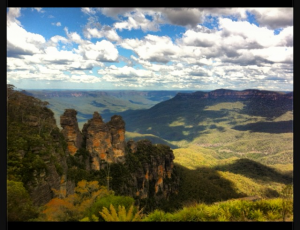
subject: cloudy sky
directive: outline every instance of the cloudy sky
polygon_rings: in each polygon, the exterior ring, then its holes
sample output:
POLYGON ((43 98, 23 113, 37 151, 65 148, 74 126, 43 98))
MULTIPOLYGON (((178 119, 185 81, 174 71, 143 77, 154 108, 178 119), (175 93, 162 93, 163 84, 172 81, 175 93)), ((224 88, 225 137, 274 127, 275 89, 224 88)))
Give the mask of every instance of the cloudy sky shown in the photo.
POLYGON ((255 89, 293 91, 293 8, 151 8, 7 8, 7 83, 12 84, 21 89, 124 89, 147 90, 176 90, 180 89, 203 90, 212 90, 222 88, 238 90, 255 89))

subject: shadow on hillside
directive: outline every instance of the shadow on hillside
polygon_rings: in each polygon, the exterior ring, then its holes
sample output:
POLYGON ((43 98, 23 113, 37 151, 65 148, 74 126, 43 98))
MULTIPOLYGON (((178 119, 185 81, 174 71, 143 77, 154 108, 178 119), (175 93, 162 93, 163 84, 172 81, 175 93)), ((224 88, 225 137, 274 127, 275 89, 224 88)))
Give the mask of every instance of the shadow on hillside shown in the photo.
POLYGON ((140 116, 136 114, 133 115, 128 112, 123 114, 123 118, 126 124, 126 130, 132 132, 136 132, 142 134, 152 134, 160 137, 166 140, 171 141, 182 141, 184 140, 189 142, 193 141, 195 137, 198 137, 200 133, 210 128, 206 125, 199 125, 199 123, 204 121, 208 118, 211 120, 216 120, 217 122, 226 121, 226 117, 228 116, 228 111, 204 111, 195 113, 187 111, 183 111, 177 112, 169 111, 169 113, 161 114, 142 114, 143 111, 140 111, 140 116))
POLYGON ((260 116, 268 118, 277 117, 278 117, 282 115, 288 111, 292 111, 293 109, 293 100, 291 100, 287 98, 283 98, 279 100, 262 99, 260 100, 252 100, 248 103, 246 105, 241 112, 242 113, 253 116, 260 116))
POLYGON ((241 174, 246 177, 263 181, 268 182, 275 182, 287 184, 292 183, 293 177, 292 179, 292 175, 284 174, 281 173, 272 168, 255 161, 248 159, 239 159, 232 163, 224 165, 219 165, 213 168, 216 170, 224 171, 228 171, 237 174, 241 174))
POLYGON ((240 131, 244 131, 248 130, 252 132, 257 132, 276 133, 289 133, 293 132, 293 121, 291 120, 289 121, 269 122, 262 122, 250 123, 250 124, 234 126, 233 129, 240 131))
POLYGON ((221 177, 217 170, 211 168, 205 167, 200 167, 194 170, 189 169, 179 164, 175 163, 177 171, 181 178, 179 192, 177 198, 182 204, 197 203, 201 203, 201 202, 209 204, 220 201, 224 201, 230 199, 244 197, 248 194, 239 194, 234 188, 234 183, 228 180, 221 177))

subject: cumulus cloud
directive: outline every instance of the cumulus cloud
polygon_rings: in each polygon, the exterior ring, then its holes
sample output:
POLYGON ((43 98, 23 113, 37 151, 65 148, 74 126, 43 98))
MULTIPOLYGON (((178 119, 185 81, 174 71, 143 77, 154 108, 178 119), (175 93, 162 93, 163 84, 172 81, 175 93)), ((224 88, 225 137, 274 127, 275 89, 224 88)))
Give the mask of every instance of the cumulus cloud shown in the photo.
POLYGON ((199 8, 158 8, 160 9, 155 9, 153 10, 157 10, 163 14, 169 23, 176 25, 183 26, 187 26, 194 27, 201 23, 203 19, 203 9, 199 8))
POLYGON ((276 29, 291 26, 293 26, 293 8, 291 7, 289 8, 255 8, 249 9, 250 12, 255 15, 256 19, 260 26, 265 26, 271 29, 276 29))
POLYGON ((85 74, 84 70, 90 70, 96 66, 103 67, 103 63, 99 62, 99 59, 92 57, 89 60, 89 54, 87 49, 87 55, 83 56, 77 49, 69 50, 58 50, 59 43, 66 44, 70 44, 75 43, 84 45, 101 52, 101 56, 100 60, 108 61, 117 60, 117 51, 110 42, 104 41, 94 45, 84 40, 75 32, 69 33, 67 27, 65 30, 68 38, 58 35, 51 37, 47 42, 44 37, 38 34, 27 32, 16 18, 21 17, 21 10, 16 8, 12 8, 8 10, 7 18, 7 77, 9 81, 26 79, 39 80, 67 81, 74 82, 91 83, 100 82, 100 79, 94 76, 85 74), (64 71, 69 71, 70 74, 65 74, 64 71))
POLYGON ((154 62, 166 63, 170 61, 170 57, 175 56, 178 51, 178 46, 174 45, 172 41, 169 37, 165 36, 160 37, 158 36, 147 34, 142 40, 132 39, 124 39, 120 44, 123 48, 130 49, 132 49, 138 56, 144 60, 146 60, 154 62))
POLYGON ((7 24, 8 28, 11 24, 15 23, 20 26, 21 26, 21 22, 16 19, 21 16, 21 8, 8 8, 7 17, 7 24))
POLYGON ((193 30, 188 30, 183 34, 182 38, 182 42, 184 45, 191 46, 210 47, 216 45, 216 41, 220 40, 220 35, 217 33, 213 33, 197 32, 193 30))
POLYGON ((11 22, 16 20, 11 20, 13 21, 8 22, 7 29, 7 56, 9 57, 21 55, 31 55, 37 53, 41 53, 43 52, 42 48, 46 41, 44 37, 38 34, 28 32, 17 23, 13 23, 11 22))
POLYGON ((106 38, 110 41, 117 41, 121 39, 117 33, 115 29, 110 26, 104 25, 103 27, 99 22, 98 17, 95 15, 98 10, 94 8, 82 8, 81 10, 84 12, 89 15, 88 22, 84 27, 83 30, 84 37, 88 39, 95 38, 102 38, 102 37, 106 38))
MULTIPOLYGON (((128 17, 128 20, 126 21, 118 22, 114 24, 114 27, 117 29, 122 31, 124 29, 130 30, 135 29, 140 29, 145 32, 148 31, 158 31, 159 29, 159 25, 157 21, 158 20, 151 20, 147 19, 144 13, 138 11, 130 14, 125 14, 124 16, 128 17)), ((147 14, 152 16, 155 14, 147 14)), ((154 19, 156 18, 155 16, 154 19)))
POLYGON ((118 18, 119 15, 122 15, 128 12, 130 12, 134 10, 135 10, 135 8, 125 7, 126 8, 114 7, 112 8, 102 8, 100 9, 101 13, 107 16, 115 18, 118 18))
POLYGON ((134 29, 138 28, 137 22, 147 22, 144 18, 146 15, 150 16, 157 15, 149 22, 152 25, 148 27, 148 30, 154 29, 155 32, 159 28, 160 24, 165 24, 167 23, 175 25, 184 26, 190 28, 194 28, 205 21, 207 16, 233 16, 240 20, 243 20, 247 18, 247 11, 254 15, 260 26, 266 26, 267 28, 274 29, 281 28, 293 25, 293 8, 227 8, 207 7, 203 8, 199 7, 191 7, 187 8, 183 7, 178 8, 164 7, 160 7, 154 8, 149 7, 145 8, 100 8, 101 14, 118 19, 122 16, 128 18, 128 20, 115 24, 119 29, 134 29))
POLYGON ((96 10, 94 8, 82 7, 81 10, 82 12, 89 15, 93 15, 96 14, 96 10))
MULTIPOLYGON (((259 87, 280 90, 293 84, 293 22, 290 8, 185 8, 150 8, 81 8, 81 12, 87 17, 87 23, 82 27, 82 31, 70 31, 65 27, 66 36, 56 35, 47 40, 41 35, 28 32, 22 26, 19 20, 22 12, 20 8, 9 8, 7 15, 7 77, 10 82, 23 79, 72 82, 77 83, 110 83, 116 86, 129 87, 150 87, 154 89, 164 86, 178 88, 208 89, 217 87, 234 89, 255 88, 259 87), (149 31, 158 32, 163 24, 179 25, 187 28, 174 39, 160 33, 145 34, 149 31), (142 30, 146 36, 139 38, 121 38, 121 30, 142 30), (112 17, 118 21, 111 25, 101 25, 98 19, 99 13, 112 17), (213 16, 214 21, 217 25, 213 30, 200 24, 206 21, 208 16, 213 16), (118 47, 133 51, 134 55, 123 57, 119 55, 118 47), (247 11, 253 14, 259 26, 246 21, 248 16, 247 11), (101 78, 92 76, 94 67, 98 67, 101 78), (122 62, 118 67, 112 64, 113 62, 122 62), (274 29, 279 29, 280 33, 274 34, 274 29), (127 66, 122 66, 125 62, 127 66)), ((59 22, 52 25, 61 26, 59 22)))
POLYGON ((76 52, 83 56, 84 58, 88 60, 92 60, 104 62, 113 62, 117 61, 118 57, 118 51, 114 45, 110 42, 106 40, 101 40, 99 43, 98 40, 95 44, 86 42, 78 46, 78 50, 76 52))
POLYGON ((64 30, 66 34, 70 41, 75 43, 80 44, 85 42, 77 32, 69 32, 67 27, 65 27, 64 30))
POLYGON ((121 39, 115 30, 109 26, 104 26, 100 28, 100 29, 96 27, 86 27, 83 32, 85 37, 89 39, 94 38, 100 38, 104 37, 108 39, 110 41, 118 41, 121 39))

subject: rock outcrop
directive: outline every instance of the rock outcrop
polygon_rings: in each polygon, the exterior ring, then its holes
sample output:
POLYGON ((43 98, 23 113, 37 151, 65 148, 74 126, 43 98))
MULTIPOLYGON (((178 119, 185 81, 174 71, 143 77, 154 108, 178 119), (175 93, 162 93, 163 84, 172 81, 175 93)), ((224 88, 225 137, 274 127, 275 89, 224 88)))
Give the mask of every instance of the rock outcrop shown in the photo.
POLYGON ((104 123, 102 118, 98 112, 94 112, 92 119, 88 120, 88 123, 84 124, 82 131, 83 137, 86 144, 86 149, 90 152, 92 161, 91 165, 91 169, 95 170, 99 170, 105 167, 106 163, 123 163, 125 160, 125 123, 120 116, 114 115, 108 123, 104 123))
MULTIPOLYGON (((38 156, 36 160, 33 163, 38 166, 33 170, 32 175, 32 179, 27 182, 26 186, 32 199, 34 205, 43 205, 50 201, 54 196, 54 189, 60 194, 60 197, 65 197, 70 194, 74 193, 75 183, 67 179, 67 170, 68 172, 67 159, 68 155, 63 151, 62 137, 59 130, 56 126, 55 118, 50 115, 47 120, 47 124, 52 130, 49 137, 45 141, 43 145, 38 145, 34 147, 31 147, 30 151, 33 155, 38 156)), ((34 127, 39 126, 30 122, 28 125, 34 127)), ((33 120, 33 116, 29 117, 31 122, 33 120)))
POLYGON ((74 155, 79 148, 81 147, 82 141, 82 135, 78 127, 77 117, 76 119, 77 112, 73 109, 66 109, 64 113, 60 118, 60 124, 63 128, 62 132, 67 142, 67 150, 70 155, 74 155))
MULTIPOLYGON (((173 172, 174 164, 174 155, 169 146, 163 145, 153 145, 149 140, 143 140, 136 142, 132 140, 125 142, 125 123, 121 116, 116 115, 112 116, 110 121, 105 123, 98 112, 94 112, 93 117, 83 126, 82 133, 82 137, 83 145, 89 154, 90 164, 86 169, 89 170, 97 170, 106 169, 108 163, 120 163, 130 171, 125 184, 119 184, 115 189, 124 195, 129 195, 139 200, 151 197, 156 197, 156 200, 168 198, 170 194, 178 192, 179 180, 175 177, 173 172), (132 162, 127 162, 126 157, 127 154, 134 154, 133 158, 136 160, 132 170, 132 162)), ((68 141, 68 149, 71 155, 70 149, 74 151, 78 147, 75 140, 79 140, 81 136, 78 132, 76 116, 76 111, 67 109, 63 116, 61 116, 61 122, 63 129, 63 133, 68 141)))
POLYGON ((133 175, 133 186, 135 189, 135 194, 132 195, 141 199, 149 198, 151 196, 155 196, 157 201, 168 198, 170 195, 177 192, 179 187, 179 178, 173 174, 174 166, 173 160, 175 159, 173 152, 168 145, 157 144, 153 145, 149 140, 142 140, 135 142, 131 140, 127 142, 127 146, 130 152, 135 153, 137 157, 141 159, 141 165, 138 167, 133 175))

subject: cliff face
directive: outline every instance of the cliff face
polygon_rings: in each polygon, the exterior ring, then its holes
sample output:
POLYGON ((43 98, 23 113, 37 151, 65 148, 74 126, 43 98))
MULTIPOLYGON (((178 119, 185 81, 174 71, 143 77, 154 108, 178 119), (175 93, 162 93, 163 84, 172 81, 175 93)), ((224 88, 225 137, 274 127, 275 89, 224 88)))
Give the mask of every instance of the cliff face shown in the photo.
POLYGON ((64 148, 65 144, 62 134, 56 125, 53 112, 47 108, 47 102, 43 102, 35 98, 14 90, 11 88, 7 88, 10 95, 7 106, 8 110, 7 115, 8 120, 7 125, 7 178, 9 180, 22 182, 24 186, 27 190, 32 200, 34 205, 43 205, 53 198, 53 189, 60 191, 61 196, 65 196, 74 192, 75 183, 66 180, 68 168, 67 163, 67 155, 64 148))
MULTIPOLYGON (((63 145, 61 141, 61 135, 57 132, 55 120, 50 115, 47 121, 48 126, 52 126, 53 130, 45 143, 41 146, 37 146, 31 149, 32 154, 36 156, 40 156, 40 158, 43 162, 44 168, 38 167, 32 172, 33 179, 29 181, 26 185, 28 189, 30 195, 35 205, 43 205, 53 198, 53 189, 59 191, 61 197, 64 197, 68 195, 73 193, 75 187, 75 183, 67 179, 67 172, 68 168, 67 163, 67 155, 63 149, 63 145)), ((34 127, 38 125, 32 123, 33 117, 31 117, 27 125, 34 127)))
POLYGON ((38 170, 34 170, 32 174, 33 179, 28 182, 26 186, 33 201, 34 205, 43 205, 50 201, 53 197, 53 189, 59 191, 61 197, 64 197, 74 192, 75 183, 67 179, 67 172, 68 168, 67 163, 67 156, 63 152, 59 137, 54 135, 52 140, 47 143, 49 144, 43 147, 38 147, 34 149, 33 154, 40 155, 46 148, 50 149, 50 155, 41 156, 41 158, 44 162, 44 169, 38 170))
POLYGON ((86 149, 90 152, 92 160, 91 169, 96 170, 102 169, 101 164, 105 162, 112 163, 124 163, 125 149, 125 123, 120 116, 114 115, 108 123, 104 123, 99 113, 95 112, 92 119, 89 120, 84 126, 82 131, 84 140, 86 144, 86 149))
MULTIPOLYGON (((138 199, 144 199, 153 196, 159 199, 168 197, 171 193, 175 193, 178 189, 179 180, 173 174, 174 162, 174 155, 169 146, 161 145, 154 145, 149 141, 145 140, 136 142, 132 141, 125 142, 125 123, 121 117, 117 115, 112 116, 110 122, 104 123, 102 118, 98 112, 94 112, 93 117, 83 126, 82 133, 82 140, 86 149, 89 153, 90 164, 86 169, 97 170, 106 169, 108 163, 120 163, 131 172, 125 184, 116 185, 123 195, 129 195, 138 199), (128 154, 136 160, 133 166, 129 159, 125 157, 128 154)), ((75 110, 66 110, 65 114, 61 118, 61 122, 63 129, 62 133, 65 135, 65 139, 68 140, 68 145, 69 153, 74 154, 70 150, 74 150, 79 147, 73 143, 81 143, 74 140, 80 140, 81 134, 74 131, 78 130, 77 125, 75 110)), ((118 175, 121 177, 125 175, 118 175)))
POLYGON ((67 151, 70 155, 74 155, 79 148, 81 147, 82 141, 82 135, 78 127, 77 117, 76 119, 77 112, 73 109, 66 109, 64 113, 60 118, 60 123, 63 129, 62 132, 67 142, 67 151))
POLYGON ((132 184, 135 189, 133 196, 143 199, 148 198, 151 196, 155 196, 157 201, 168 198, 170 194, 175 194, 178 190, 179 182, 178 178, 174 175, 174 165, 173 161, 175 157, 172 150, 168 146, 164 145, 153 145, 150 141, 146 140, 142 140, 135 142, 131 140, 126 143, 130 153, 135 154, 140 160, 141 164, 137 166, 135 171, 132 175, 133 179, 132 184))

